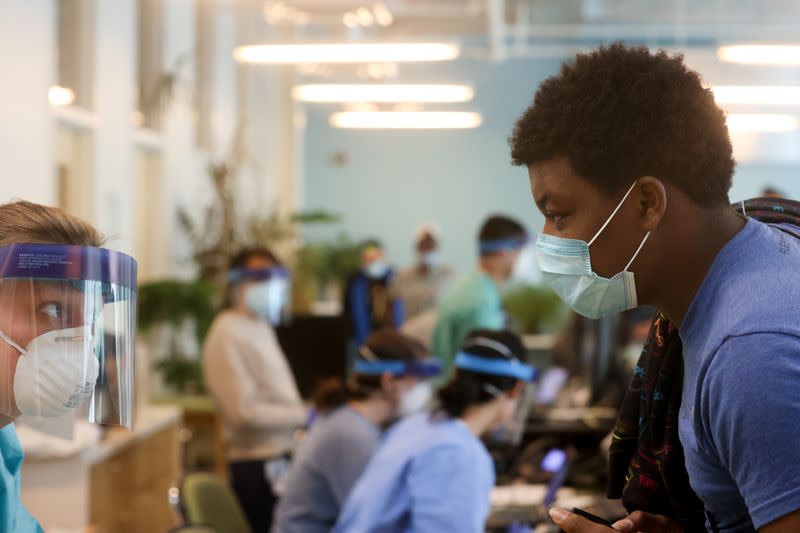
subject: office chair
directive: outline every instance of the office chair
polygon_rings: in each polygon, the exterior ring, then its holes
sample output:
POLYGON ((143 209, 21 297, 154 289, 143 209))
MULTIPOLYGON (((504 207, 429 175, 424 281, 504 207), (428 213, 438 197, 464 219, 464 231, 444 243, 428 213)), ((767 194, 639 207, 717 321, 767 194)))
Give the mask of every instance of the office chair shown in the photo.
MULTIPOLYGON (((253 533, 250 528, 245 515, 235 495, 224 481, 209 473, 193 473, 185 476, 180 489, 174 487, 169 490, 169 500, 174 509, 178 511, 186 527, 197 527, 201 526, 215 533, 253 533)), ((182 533, 205 533, 203 529, 193 530, 178 529, 182 533)))

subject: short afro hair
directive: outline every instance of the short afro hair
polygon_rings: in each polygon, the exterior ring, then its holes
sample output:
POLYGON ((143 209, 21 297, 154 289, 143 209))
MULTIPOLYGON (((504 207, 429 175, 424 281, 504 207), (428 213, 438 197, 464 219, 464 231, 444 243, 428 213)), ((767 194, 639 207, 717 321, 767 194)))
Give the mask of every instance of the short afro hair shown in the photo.
POLYGON ((626 188, 636 179, 643 176, 653 176, 674 185, 699 206, 712 206, 727 203, 735 165, 724 113, 716 104, 711 91, 703 87, 699 74, 687 68, 681 55, 671 55, 664 51, 652 52, 645 47, 627 47, 619 42, 578 56, 574 60, 563 65, 559 74, 544 81, 535 95, 533 103, 516 123, 510 142, 513 164, 527 166, 565 155, 577 175, 592 182, 602 190, 612 194, 626 188))

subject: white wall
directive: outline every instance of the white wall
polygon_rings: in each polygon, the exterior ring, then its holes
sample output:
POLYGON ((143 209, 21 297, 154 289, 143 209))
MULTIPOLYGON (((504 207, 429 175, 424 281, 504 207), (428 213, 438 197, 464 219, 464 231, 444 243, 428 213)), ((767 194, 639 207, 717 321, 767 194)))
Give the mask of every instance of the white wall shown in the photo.
POLYGON ((53 0, 5 0, 0 6, 0 63, 3 73, 3 87, 0 102, 0 194, 0 203, 18 198, 47 203, 55 202, 55 178, 53 162, 53 128, 47 97, 48 88, 53 83, 55 70, 54 51, 54 13, 53 0))
POLYGON ((132 141, 133 127, 131 119, 135 104, 137 38, 135 25, 137 4, 135 0, 115 0, 111 2, 101 0, 96 3, 95 22, 95 42, 94 111, 99 118, 97 128, 94 133, 94 207, 92 219, 110 239, 109 244, 115 248, 130 254, 134 253, 135 195, 134 182, 134 145, 132 141))
MULTIPOLYGON (((293 79, 291 70, 274 71, 238 66, 231 55, 235 45, 262 37, 253 29, 261 23, 258 7, 236 2, 163 0, 163 71, 173 71, 180 57, 189 59, 178 72, 178 82, 156 135, 135 129, 130 118, 136 109, 137 65, 137 0, 95 0, 92 70, 94 74, 92 109, 83 111, 80 127, 86 142, 86 172, 74 179, 71 205, 110 238, 108 246, 143 257, 140 281, 171 276, 193 276, 189 246, 177 222, 177 208, 182 205, 200 222, 213 195, 206 167, 229 156, 231 144, 243 116, 249 129, 247 148, 251 157, 239 180, 245 212, 267 213, 276 203, 291 212, 296 204, 297 148, 289 90, 293 79), (209 142, 200 148, 197 137, 198 113, 195 88, 198 9, 209 9, 209 24, 202 36, 207 49, 207 106, 199 112, 207 118, 209 142), (135 183, 149 170, 148 183, 135 183)), ((56 160, 70 160, 63 147, 75 145, 68 135, 56 154, 54 139, 58 122, 47 100, 47 91, 56 80, 56 0, 7 0, 0 3, 0 59, 5 79, 0 107, 0 203, 17 198, 49 204, 57 203, 56 160)))

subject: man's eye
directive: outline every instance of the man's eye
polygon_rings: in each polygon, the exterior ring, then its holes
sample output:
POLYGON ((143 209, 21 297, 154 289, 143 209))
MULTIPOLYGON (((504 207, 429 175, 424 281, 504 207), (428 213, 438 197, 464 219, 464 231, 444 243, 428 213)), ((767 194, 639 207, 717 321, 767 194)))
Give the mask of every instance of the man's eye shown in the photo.
POLYGON ((61 305, 56 303, 49 303, 41 306, 40 311, 41 313, 49 318, 58 319, 63 317, 63 309, 61 305))
POLYGON ((563 215, 552 213, 546 213, 545 216, 546 219, 554 223, 556 223, 562 220, 563 219, 563 215))

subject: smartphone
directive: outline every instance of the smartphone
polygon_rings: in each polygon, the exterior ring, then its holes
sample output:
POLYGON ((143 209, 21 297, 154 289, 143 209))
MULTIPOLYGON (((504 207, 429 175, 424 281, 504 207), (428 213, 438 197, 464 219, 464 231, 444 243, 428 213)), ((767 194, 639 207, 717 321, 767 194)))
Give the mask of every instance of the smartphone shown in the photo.
MULTIPOLYGON (((578 508, 574 508, 570 511, 574 514, 578 515, 592 522, 607 526, 611 529, 613 523, 605 519, 578 508)), ((562 530, 559 530, 559 533, 566 533, 562 530)))

